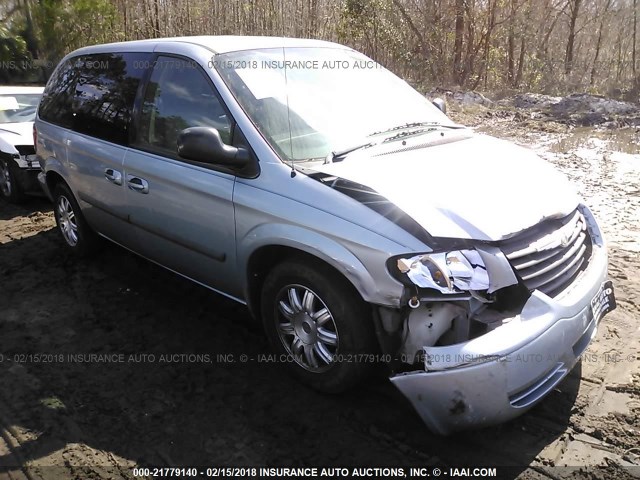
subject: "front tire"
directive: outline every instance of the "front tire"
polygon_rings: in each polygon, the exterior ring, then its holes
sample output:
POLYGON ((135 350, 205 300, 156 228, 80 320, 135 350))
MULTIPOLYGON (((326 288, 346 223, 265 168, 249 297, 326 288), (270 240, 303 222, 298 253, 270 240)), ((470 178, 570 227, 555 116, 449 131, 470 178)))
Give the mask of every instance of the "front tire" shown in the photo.
POLYGON ((19 180, 19 168, 13 159, 4 157, 0 157, 0 195, 7 201, 11 203, 22 203, 26 198, 21 184, 19 180))
POLYGON ((302 260, 288 260, 274 267, 265 280, 261 297, 261 313, 266 334, 273 348, 286 363, 291 372, 304 383, 320 391, 331 393, 341 392, 355 385, 368 376, 372 369, 371 355, 378 351, 370 309, 350 283, 331 268, 318 262, 306 262, 302 260))
POLYGON ((75 254, 79 256, 86 256, 92 253, 96 250, 98 243, 98 238, 88 225, 85 220, 78 204, 70 190, 65 184, 59 183, 54 189, 54 215, 58 229, 67 248, 75 254))

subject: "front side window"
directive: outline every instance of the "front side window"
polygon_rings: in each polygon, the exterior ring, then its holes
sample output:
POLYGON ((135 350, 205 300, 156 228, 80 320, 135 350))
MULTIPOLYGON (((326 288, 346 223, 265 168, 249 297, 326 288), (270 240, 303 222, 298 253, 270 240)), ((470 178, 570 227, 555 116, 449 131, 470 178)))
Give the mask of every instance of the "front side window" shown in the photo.
POLYGON ((212 86, 202 70, 192 62, 174 57, 159 56, 145 92, 138 135, 137 143, 148 148, 160 150, 175 154, 177 147, 177 139, 181 131, 190 127, 200 126, 217 128, 224 143, 231 144, 231 122, 212 86))
POLYGON ((0 96, 0 124, 5 123, 10 123, 33 122, 35 118, 36 111, 41 94, 4 94, 0 96))

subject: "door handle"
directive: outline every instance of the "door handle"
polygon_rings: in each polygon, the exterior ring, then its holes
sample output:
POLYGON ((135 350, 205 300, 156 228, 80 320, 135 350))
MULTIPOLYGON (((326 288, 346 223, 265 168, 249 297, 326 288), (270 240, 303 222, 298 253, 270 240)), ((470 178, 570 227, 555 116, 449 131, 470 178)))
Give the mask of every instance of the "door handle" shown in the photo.
POLYGON ((149 191, 149 186, 147 181, 138 177, 132 176, 128 177, 127 184, 129 188, 140 193, 147 194, 149 191))
POLYGON ((104 175, 106 179, 117 185, 122 185, 122 173, 111 168, 108 168, 104 170, 104 175))

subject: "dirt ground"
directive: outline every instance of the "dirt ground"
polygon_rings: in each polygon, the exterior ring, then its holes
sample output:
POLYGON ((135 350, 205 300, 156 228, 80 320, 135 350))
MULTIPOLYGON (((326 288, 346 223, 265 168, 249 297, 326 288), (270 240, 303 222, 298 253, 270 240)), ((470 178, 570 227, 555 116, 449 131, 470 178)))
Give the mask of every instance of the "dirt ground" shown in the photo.
POLYGON ((266 342, 242 307, 144 261, 113 245, 94 258, 80 261, 67 255, 60 242, 49 203, 36 198, 21 206, 0 205, 0 478, 22 479, 55 478, 132 478, 132 465, 256 465, 293 466, 412 465, 451 467, 466 465, 513 466, 502 475, 530 479, 587 478, 629 478, 640 475, 640 330, 637 322, 640 309, 640 161, 638 132, 632 129, 600 130, 533 121, 510 112, 454 113, 455 117, 484 131, 528 145, 557 165, 572 179, 600 219, 609 241, 610 273, 616 288, 619 309, 605 317, 583 360, 559 387, 529 413, 502 426, 441 438, 428 432, 410 406, 384 377, 357 390, 340 396, 324 396, 308 389, 287 376, 281 366, 258 359, 269 351, 266 342))

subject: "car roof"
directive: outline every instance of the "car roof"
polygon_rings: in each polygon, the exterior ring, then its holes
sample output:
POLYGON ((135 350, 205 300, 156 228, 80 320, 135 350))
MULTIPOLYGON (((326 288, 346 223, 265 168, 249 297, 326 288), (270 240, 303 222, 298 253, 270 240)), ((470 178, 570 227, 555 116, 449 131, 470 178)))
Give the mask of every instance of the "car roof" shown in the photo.
POLYGON ((105 44, 85 47, 75 51, 72 55, 103 52, 132 51, 139 49, 143 51, 152 51, 154 47, 163 43, 174 42, 187 43, 204 47, 216 54, 220 54, 238 51, 269 48, 298 47, 349 48, 339 44, 321 40, 284 37, 256 36, 186 36, 182 37, 170 37, 105 44))
POLYGON ((0 95, 13 94, 39 94, 43 93, 44 87, 22 86, 0 86, 0 95))

